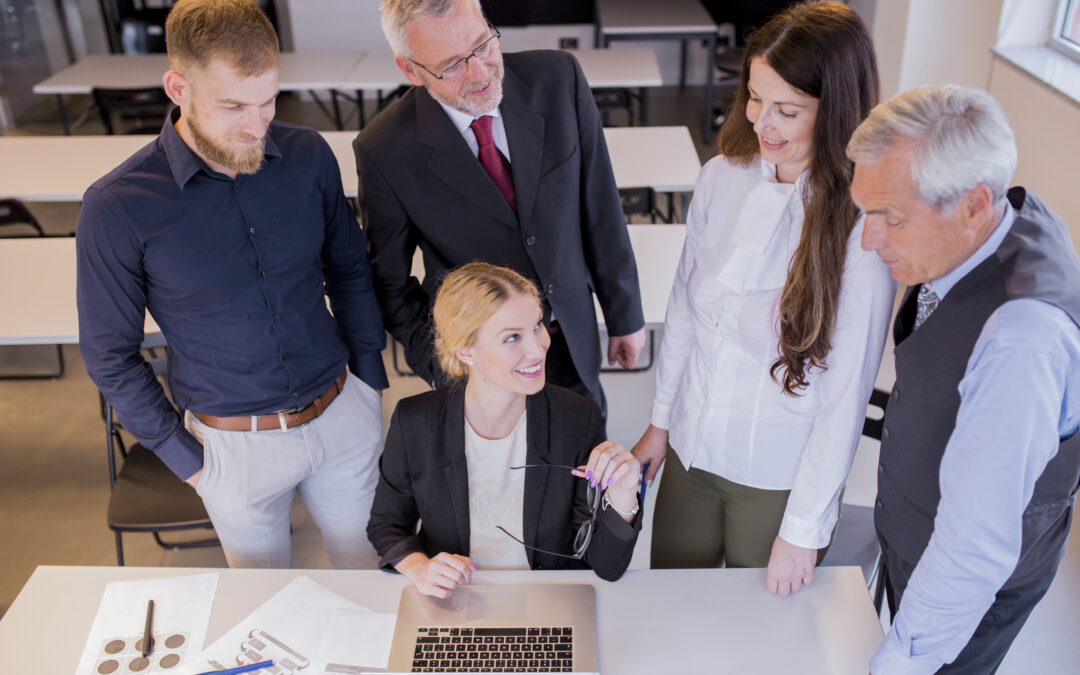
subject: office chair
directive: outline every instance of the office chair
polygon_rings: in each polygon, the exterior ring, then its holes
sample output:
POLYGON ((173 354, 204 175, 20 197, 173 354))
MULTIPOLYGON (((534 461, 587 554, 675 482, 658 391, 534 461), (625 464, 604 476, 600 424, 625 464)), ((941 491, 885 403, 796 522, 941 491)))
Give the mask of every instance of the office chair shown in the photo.
MULTIPOLYGON (((203 539, 170 543, 163 540, 159 533, 193 529, 212 529, 212 524, 201 499, 192 488, 174 474, 155 453, 137 442, 126 448, 120 433, 121 427, 116 420, 112 406, 99 394, 105 424, 110 484, 111 490, 107 513, 107 524, 114 533, 118 565, 124 566, 122 532, 151 532, 158 546, 172 550, 220 545, 214 537, 203 539)), ((161 377, 166 371, 166 359, 152 350, 150 360, 146 367, 152 369, 155 376, 161 377)), ((152 336, 143 346, 151 350, 161 347, 163 343, 159 336, 152 336)))
MULTIPOLYGON (((832 543, 822 566, 859 566, 862 570, 876 610, 880 614, 884 596, 883 561, 874 524, 874 511, 872 507, 846 504, 841 507, 840 517, 832 543)), ((882 415, 865 417, 862 435, 880 442, 883 428, 884 414, 889 398, 889 393, 875 388, 871 394, 868 407, 879 409, 882 415)))
POLYGON ((159 134, 169 108, 172 104, 162 87, 155 87, 128 89, 116 89, 95 87, 92 91, 93 98, 100 115, 107 134, 111 135, 116 134, 119 127, 115 122, 134 121, 134 126, 122 132, 128 134, 159 134))
MULTIPOLYGON (((18 238, 23 237, 47 237, 46 233, 40 224, 24 204, 16 199, 0 199, 0 227, 4 232, 0 237, 18 238)), ((63 376, 65 367, 61 345, 57 344, 52 347, 56 349, 56 370, 41 374, 30 374, 0 375, 0 379, 57 379, 63 376)), ((19 346, 19 350, 36 349, 36 346, 19 346)), ((6 289, 6 292, 20 292, 15 289, 6 289)))

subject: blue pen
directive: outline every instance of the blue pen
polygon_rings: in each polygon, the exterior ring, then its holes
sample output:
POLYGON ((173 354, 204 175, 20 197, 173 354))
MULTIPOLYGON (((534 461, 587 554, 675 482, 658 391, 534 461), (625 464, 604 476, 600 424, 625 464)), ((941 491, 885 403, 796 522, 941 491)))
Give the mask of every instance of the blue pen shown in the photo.
POLYGON ((650 462, 645 462, 642 467, 642 476, 640 494, 640 501, 643 507, 645 501, 647 485, 646 481, 644 480, 644 476, 648 469, 650 462))
POLYGON ((206 671, 197 675, 236 675, 257 670, 264 668, 268 668, 274 665, 272 660, 268 660, 260 662, 249 664, 223 670, 206 671))

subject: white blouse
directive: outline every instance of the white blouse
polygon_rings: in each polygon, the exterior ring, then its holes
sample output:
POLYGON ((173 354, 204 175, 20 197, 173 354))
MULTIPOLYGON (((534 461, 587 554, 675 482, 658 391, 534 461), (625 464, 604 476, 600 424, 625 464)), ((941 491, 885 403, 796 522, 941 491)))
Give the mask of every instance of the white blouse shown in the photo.
POLYGON ((525 470, 510 471, 508 467, 526 464, 527 415, 523 412, 514 429, 508 436, 500 439, 487 439, 481 436, 465 421, 465 450, 468 474, 470 531, 470 560, 480 570, 504 569, 527 570, 529 566, 525 547, 497 529, 500 525, 523 541, 523 513, 525 470))
POLYGON ((897 285, 876 254, 860 249, 863 217, 857 222, 848 242, 835 330, 825 372, 814 368, 807 376, 808 385, 797 398, 785 394, 769 372, 778 355, 778 306, 791 258, 798 247, 804 216, 801 193, 809 172, 804 172, 795 184, 778 184, 774 165, 761 159, 742 168, 719 156, 702 167, 691 202, 683 251, 669 301, 657 372, 657 388, 652 415, 653 426, 669 430, 669 442, 686 468, 694 467, 755 488, 792 490, 779 534, 790 543, 812 549, 826 546, 836 520, 836 504, 854 456, 885 340, 897 285))

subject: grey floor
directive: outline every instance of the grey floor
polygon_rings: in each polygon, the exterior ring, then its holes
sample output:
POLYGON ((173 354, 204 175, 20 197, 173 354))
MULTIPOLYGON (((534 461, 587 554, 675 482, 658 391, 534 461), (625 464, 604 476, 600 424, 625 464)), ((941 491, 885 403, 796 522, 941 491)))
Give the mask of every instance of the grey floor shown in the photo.
MULTIPOLYGON (((76 346, 63 347, 66 371, 60 380, 1 379, 0 389, 0 616, 38 564, 112 565, 116 562, 112 535, 104 524, 108 490, 103 424, 99 416, 96 391, 86 375, 76 346)), ((1053 586, 1020 635, 999 673, 1080 673, 1080 643, 1073 635, 1080 624, 1080 538, 1074 536, 1053 586)), ((609 433, 614 440, 632 445, 648 420, 653 390, 652 372, 641 374, 612 373, 603 377, 610 405, 609 433)), ((219 548, 167 551, 157 547, 149 535, 124 535, 128 565, 165 566, 225 566, 224 558, 219 548)), ((655 92, 650 103, 653 124, 685 124, 691 127, 703 160, 713 154, 699 136, 700 91, 668 88, 655 92)), ((328 568, 318 532, 299 500, 294 509, 294 567, 328 568)), ((0 347, 0 375, 47 370, 55 363, 55 349, 48 347, 0 347)), ((854 504, 873 503, 877 447, 870 441, 861 446, 848 484, 847 501, 854 504)), ((34 204, 29 205, 50 232, 73 232, 78 211, 77 204, 34 204)), ((279 117, 326 129, 330 124, 312 104, 286 97, 279 106, 279 117)), ((45 104, 13 133, 58 134, 54 108, 45 104)), ((390 390, 384 398, 384 424, 397 400, 426 388, 414 378, 392 377, 390 390)), ((647 567, 651 521, 647 520, 631 567, 647 567)), ((77 133, 100 133, 100 124, 91 118, 77 133)), ((891 363, 886 358, 880 383, 891 382, 891 363)), ((34 293, 32 287, 2 291, 34 293)), ((81 101, 72 100, 77 112, 81 101)))

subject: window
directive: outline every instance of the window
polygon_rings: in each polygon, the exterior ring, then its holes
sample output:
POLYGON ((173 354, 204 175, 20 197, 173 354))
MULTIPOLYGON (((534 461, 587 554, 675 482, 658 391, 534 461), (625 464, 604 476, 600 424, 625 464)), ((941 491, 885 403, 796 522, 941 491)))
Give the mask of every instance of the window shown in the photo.
POLYGON ((1050 39, 1050 46, 1057 50, 1067 54, 1080 61, 1080 0, 1060 0, 1057 14, 1050 39))

